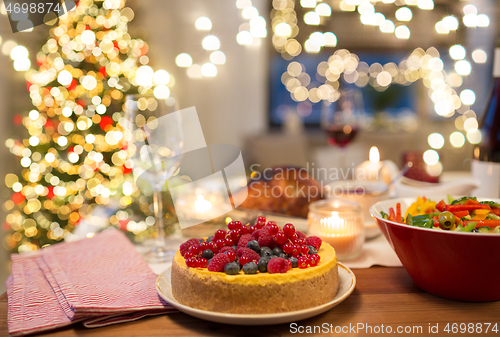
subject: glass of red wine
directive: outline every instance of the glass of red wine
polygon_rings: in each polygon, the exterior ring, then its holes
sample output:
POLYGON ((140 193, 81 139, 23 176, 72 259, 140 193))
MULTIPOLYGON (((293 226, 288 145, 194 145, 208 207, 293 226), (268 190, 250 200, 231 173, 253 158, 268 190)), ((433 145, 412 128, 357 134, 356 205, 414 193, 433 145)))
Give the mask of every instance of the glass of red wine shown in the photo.
POLYGON ((321 122, 321 126, 328 137, 328 145, 335 146, 340 150, 339 161, 341 170, 347 169, 346 160, 346 147, 355 137, 358 131, 361 116, 364 112, 364 107, 362 95, 360 91, 356 89, 348 89, 339 91, 338 99, 333 102, 325 102, 322 109, 321 122))

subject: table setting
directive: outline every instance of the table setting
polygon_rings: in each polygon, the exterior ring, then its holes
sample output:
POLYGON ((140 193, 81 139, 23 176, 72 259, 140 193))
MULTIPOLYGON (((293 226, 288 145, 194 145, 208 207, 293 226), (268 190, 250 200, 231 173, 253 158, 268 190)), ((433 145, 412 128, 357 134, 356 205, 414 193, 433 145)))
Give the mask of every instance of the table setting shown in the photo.
MULTIPOLYGON (((172 260, 161 262, 153 260, 148 263, 142 258, 150 251, 147 244, 134 245, 118 229, 110 228, 94 233, 96 227, 82 225, 71 241, 35 252, 12 256, 12 274, 7 281, 8 315, 9 334, 15 336, 42 332, 77 325, 86 328, 91 333, 97 328, 135 321, 150 316, 171 315, 179 311, 195 318, 222 324, 260 326, 282 324, 308 319, 342 306, 355 291, 359 272, 373 269, 383 273, 384 267, 405 270, 393 242, 399 238, 387 235, 388 228, 384 221, 374 216, 393 207, 397 201, 404 200, 406 208, 414 202, 414 198, 398 199, 391 198, 384 182, 358 181, 354 180, 330 184, 325 191, 332 192, 338 186, 358 185, 381 189, 384 193, 374 195, 381 200, 377 202, 367 188, 367 194, 346 194, 346 198, 332 197, 311 203, 309 207, 308 218, 304 219, 277 214, 241 209, 228 213, 225 222, 234 223, 232 219, 238 217, 257 224, 263 220, 282 228, 293 223, 294 230, 319 238, 335 247, 339 270, 339 287, 334 298, 324 304, 303 310, 271 314, 242 314, 200 310, 179 302, 172 293, 171 275, 172 269, 172 260), (374 219, 379 224, 378 231, 366 236, 374 219), (365 207, 369 207, 373 219, 363 220, 365 207)), ((181 246, 190 236, 203 235, 208 230, 195 227, 184 233, 177 227, 177 232, 166 239, 169 245, 181 246)), ((468 184, 466 177, 463 184, 468 184)))

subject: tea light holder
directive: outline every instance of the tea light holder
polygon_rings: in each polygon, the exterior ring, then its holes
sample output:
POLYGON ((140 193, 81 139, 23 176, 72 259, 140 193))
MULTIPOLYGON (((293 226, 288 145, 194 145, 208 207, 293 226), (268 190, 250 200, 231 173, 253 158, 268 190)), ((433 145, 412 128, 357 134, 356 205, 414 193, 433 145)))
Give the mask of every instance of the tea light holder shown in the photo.
POLYGON ((335 250, 339 260, 346 260, 354 258, 360 254, 365 240, 365 229, 363 221, 362 209, 359 204, 350 201, 334 199, 318 201, 310 204, 309 207, 308 219, 309 235, 318 236, 325 242, 329 243, 335 250))

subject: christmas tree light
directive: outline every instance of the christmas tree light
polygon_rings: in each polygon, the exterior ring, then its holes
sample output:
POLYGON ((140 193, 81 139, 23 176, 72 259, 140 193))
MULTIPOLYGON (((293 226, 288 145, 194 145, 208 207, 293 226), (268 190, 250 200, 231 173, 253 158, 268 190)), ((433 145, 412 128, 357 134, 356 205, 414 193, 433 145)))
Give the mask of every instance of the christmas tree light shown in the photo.
MULTIPOLYGON (((10 173, 5 178, 6 186, 12 189, 11 199, 4 203, 4 209, 9 212, 2 228, 11 232, 5 238, 4 247, 21 252, 35 249, 66 239, 82 219, 90 216, 97 205, 117 210, 109 219, 109 224, 138 235, 147 233, 154 220, 151 213, 147 196, 141 196, 133 181, 125 147, 122 143, 125 120, 122 109, 125 94, 132 93, 157 93, 163 100, 169 96, 169 89, 176 80, 164 70, 154 71, 148 65, 148 45, 140 39, 133 38, 128 32, 128 24, 134 17, 133 10, 125 6, 125 0, 82 0, 77 3, 77 7, 60 18, 58 24, 50 30, 50 37, 36 56, 37 68, 26 71, 27 88, 35 109, 24 115, 15 115, 14 124, 25 126, 29 136, 22 140, 8 139, 5 144, 19 159, 23 169, 20 175, 10 173), (142 215, 140 221, 135 221, 134 212, 142 215)), ((24 49, 16 47, 20 51, 14 55, 23 54, 24 49)))

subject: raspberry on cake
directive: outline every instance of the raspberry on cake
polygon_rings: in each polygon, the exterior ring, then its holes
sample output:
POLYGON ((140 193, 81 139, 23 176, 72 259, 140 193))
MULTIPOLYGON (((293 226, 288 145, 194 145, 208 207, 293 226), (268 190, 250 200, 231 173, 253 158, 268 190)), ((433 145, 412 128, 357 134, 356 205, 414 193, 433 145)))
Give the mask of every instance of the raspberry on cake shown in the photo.
POLYGON ((247 243, 252 240, 252 235, 250 234, 245 234, 241 236, 238 242, 238 247, 246 247, 247 243))
POLYGON ((243 256, 247 257, 250 261, 257 261, 260 259, 260 255, 253 250, 249 248, 238 248, 236 254, 239 257, 237 258, 241 258, 243 256))
POLYGON ((181 245, 180 250, 175 254, 172 266, 172 294, 180 303, 199 309, 231 313, 273 313, 299 310, 327 303, 333 299, 338 289, 338 269, 336 255, 334 249, 326 243, 322 243, 320 238, 307 236, 299 231, 290 223, 281 228, 271 221, 266 223, 265 217, 259 217, 254 225, 243 225, 237 221, 233 221, 228 224, 228 231, 219 230, 209 239, 191 239, 181 245), (266 305, 262 305, 262 298, 266 298, 266 305))
POLYGON ((276 258, 272 258, 269 262, 267 266, 267 268, 268 272, 272 274, 279 273, 286 273, 289 269, 289 265, 288 260, 278 257, 276 258))
POLYGON ((224 269, 225 265, 229 263, 230 261, 229 257, 225 254, 223 253, 219 253, 213 257, 207 267, 208 270, 214 272, 220 272, 224 271, 224 269))

